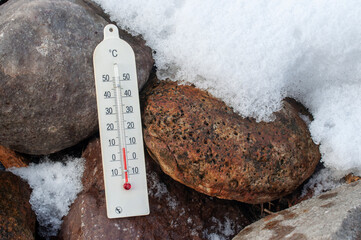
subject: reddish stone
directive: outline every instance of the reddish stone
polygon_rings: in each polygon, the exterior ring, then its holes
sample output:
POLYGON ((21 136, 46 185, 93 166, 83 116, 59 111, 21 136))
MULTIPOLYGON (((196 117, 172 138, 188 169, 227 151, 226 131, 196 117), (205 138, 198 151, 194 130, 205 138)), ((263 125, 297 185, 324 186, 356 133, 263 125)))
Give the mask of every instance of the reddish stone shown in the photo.
POLYGON ((353 175, 355 174, 349 173, 351 174, 346 175, 344 178, 345 181, 349 184, 353 182, 361 180, 361 177, 359 176, 353 175))
POLYGON ((0 161, 3 166, 7 169, 8 168, 14 167, 18 168, 20 167, 24 167, 28 166, 27 162, 20 156, 13 151, 0 145, 0 161))
POLYGON ((157 165, 146 155, 148 188, 149 192, 150 212, 148 216, 115 219, 108 219, 106 215, 103 174, 102 169, 100 145, 99 139, 95 139, 88 146, 83 156, 86 160, 85 170, 83 178, 84 189, 71 207, 69 214, 65 217, 60 234, 60 239, 145 239, 149 240, 156 239, 204 239, 206 235, 214 233, 227 238, 231 238, 241 229, 250 223, 252 218, 243 204, 233 201, 215 199, 192 190, 174 181, 162 172, 157 165), (231 234, 225 231, 227 227, 231 229, 231 234))
POLYGON ((144 134, 147 150, 159 164, 164 172, 176 180, 200 192, 220 198, 240 201, 255 204, 274 200, 290 193, 294 190, 311 175, 320 159, 319 147, 313 143, 308 129, 304 121, 300 118, 299 113, 290 101, 284 101, 282 109, 275 114, 275 121, 267 123, 263 122, 258 123, 255 119, 241 117, 223 102, 204 91, 198 89, 193 86, 179 85, 175 82, 154 80, 143 93, 142 100, 144 104, 143 117, 144 134))
POLYGON ((30 196, 31 191, 27 183, 23 181, 17 176, 9 172, 0 171, 0 239, 24 239, 29 240, 34 239, 36 218, 35 214, 32 210, 29 202, 30 196))

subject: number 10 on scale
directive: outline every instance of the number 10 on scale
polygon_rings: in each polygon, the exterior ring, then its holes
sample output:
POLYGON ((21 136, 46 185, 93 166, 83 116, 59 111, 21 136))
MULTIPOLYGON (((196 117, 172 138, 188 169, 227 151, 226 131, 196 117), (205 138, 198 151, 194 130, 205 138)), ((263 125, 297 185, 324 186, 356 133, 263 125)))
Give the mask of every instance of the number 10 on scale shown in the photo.
POLYGON ((136 216, 149 214, 149 208, 145 166, 143 145, 142 130, 137 79, 134 53, 131 47, 124 41, 120 39, 117 27, 109 23, 104 29, 104 40, 96 47, 93 57, 97 99, 98 113, 103 165, 107 213, 108 218, 115 218, 136 216))

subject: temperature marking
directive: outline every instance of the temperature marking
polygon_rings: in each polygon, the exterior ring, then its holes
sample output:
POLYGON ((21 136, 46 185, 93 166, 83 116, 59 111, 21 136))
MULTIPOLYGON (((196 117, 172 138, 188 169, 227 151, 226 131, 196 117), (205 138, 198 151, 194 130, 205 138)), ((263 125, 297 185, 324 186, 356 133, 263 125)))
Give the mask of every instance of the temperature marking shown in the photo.
MULTIPOLYGON (((122 100, 123 96, 121 94, 121 90, 122 88, 120 82, 119 71, 118 64, 114 62, 114 87, 116 91, 116 97, 119 101, 118 103, 114 105, 117 109, 117 119, 119 129, 124 129, 123 125, 125 121, 123 117, 124 112, 123 114, 122 106, 124 105, 122 100)), ((122 158, 123 156, 123 163, 122 167, 123 171, 123 176, 125 176, 125 182, 123 186, 125 190, 129 190, 131 189, 131 185, 129 182, 127 170, 127 162, 125 150, 126 149, 125 138, 126 140, 125 131, 118 131, 119 135, 120 142, 119 146, 123 153, 122 158)))
POLYGON ((144 152, 142 129, 137 78, 134 52, 128 43, 119 38, 118 28, 114 25, 110 24, 104 27, 104 39, 96 48, 93 55, 95 80, 102 156, 105 190, 107 213, 108 218, 115 218, 136 216, 149 214, 149 207, 144 152))

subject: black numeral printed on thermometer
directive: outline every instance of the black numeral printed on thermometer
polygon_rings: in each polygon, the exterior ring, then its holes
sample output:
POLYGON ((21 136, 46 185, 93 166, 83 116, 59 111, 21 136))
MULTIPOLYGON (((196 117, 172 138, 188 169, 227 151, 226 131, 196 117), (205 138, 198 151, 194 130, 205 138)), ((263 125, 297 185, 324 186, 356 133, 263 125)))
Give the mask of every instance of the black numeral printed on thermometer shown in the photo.
POLYGON ((111 172, 112 172, 112 176, 118 176, 119 172, 118 169, 112 169, 111 172))
POLYGON ((130 80, 130 74, 128 73, 123 73, 123 80, 130 80))
POLYGON ((112 123, 107 123, 106 126, 107 126, 107 130, 110 131, 114 130, 114 124, 112 123))
POLYGON ((126 113, 133 113, 133 106, 126 106, 126 113))
POLYGON ((111 92, 109 91, 105 91, 104 93, 104 97, 107 98, 111 98, 111 92))
POLYGON ((106 75, 102 75, 102 78, 103 82, 109 82, 110 78, 108 74, 104 74, 106 75))
POLYGON ((127 122, 127 128, 130 129, 134 129, 135 125, 134 122, 127 122))
POLYGON ((109 139, 108 142, 109 142, 109 146, 115 146, 116 142, 115 144, 115 139, 109 139))
POLYGON ((110 115, 113 114, 113 110, 112 107, 107 107, 109 108, 105 108, 105 111, 106 115, 110 115))
POLYGON ((129 144, 135 144, 136 142, 136 138, 134 137, 130 137, 129 140, 129 144))
POLYGON ((130 95, 132 94, 130 89, 124 91, 124 96, 128 97, 132 96, 130 95))

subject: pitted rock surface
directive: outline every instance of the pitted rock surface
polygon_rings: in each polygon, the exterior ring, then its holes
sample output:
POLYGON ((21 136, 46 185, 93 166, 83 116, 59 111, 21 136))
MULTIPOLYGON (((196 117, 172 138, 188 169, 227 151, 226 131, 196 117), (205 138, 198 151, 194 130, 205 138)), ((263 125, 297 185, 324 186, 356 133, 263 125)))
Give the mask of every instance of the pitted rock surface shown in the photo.
POLYGON ((147 175, 150 209, 150 215, 146 216, 114 219, 108 219, 106 215, 103 174, 99 139, 94 139, 88 146, 83 155, 86 160, 85 169, 82 181, 85 187, 71 207, 69 213, 64 219, 60 235, 60 239, 144 239, 148 240, 157 239, 208 239, 211 234, 226 239, 230 239, 237 233, 237 229, 241 229, 254 219, 250 216, 246 205, 238 202, 212 198, 199 193, 176 182, 162 172, 157 164, 146 154, 147 175))
MULTIPOLYGON (((92 59, 92 55, 96 45, 103 40, 103 28, 108 22, 96 13, 81 0, 67 0, 63 1, 49 0, 12 0, 1 5, 0 14, 0 144, 22 153, 39 155, 53 153, 74 145, 96 132, 98 127, 92 59)), ((153 61, 150 48, 146 47, 144 41, 133 37, 121 30, 120 36, 133 47, 136 56, 139 87, 143 86, 153 66, 153 61)))
POLYGON ((263 122, 257 123, 255 119, 241 117, 219 100, 207 93, 192 86, 180 85, 174 82, 166 81, 155 81, 146 88, 142 96, 144 136, 147 149, 161 167, 163 171, 174 179, 200 192, 220 198, 235 200, 255 204, 274 200, 290 193, 295 189, 311 175, 320 159, 319 147, 313 143, 306 125, 292 105, 288 102, 284 101, 282 109, 275 114, 275 121, 267 123, 263 122))
POLYGON ((0 239, 34 239, 36 218, 35 214, 32 210, 29 202, 30 196, 31 191, 27 183, 23 181, 17 176, 9 172, 0 171, 0 239))

